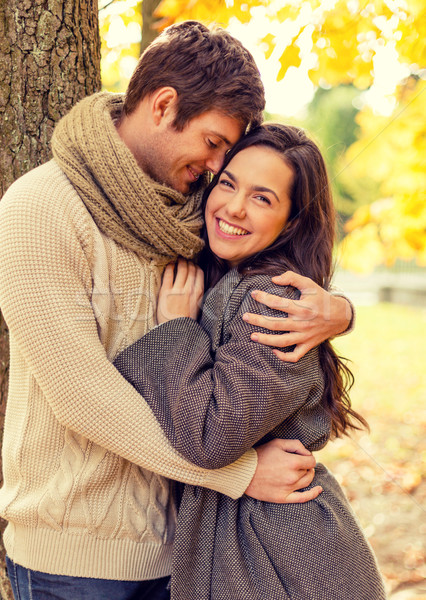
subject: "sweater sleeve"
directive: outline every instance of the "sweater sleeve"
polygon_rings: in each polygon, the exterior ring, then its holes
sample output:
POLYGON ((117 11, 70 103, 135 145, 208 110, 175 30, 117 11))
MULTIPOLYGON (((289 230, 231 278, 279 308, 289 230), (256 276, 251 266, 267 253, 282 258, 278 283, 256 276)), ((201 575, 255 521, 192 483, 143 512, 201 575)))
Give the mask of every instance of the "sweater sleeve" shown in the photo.
POLYGON ((235 498, 242 495, 252 479, 257 463, 256 453, 252 449, 236 463, 218 471, 203 470, 184 459, 169 443, 149 406, 111 364, 100 341, 91 303, 92 279, 87 257, 92 235, 90 221, 77 202, 65 202, 60 199, 61 188, 57 190, 57 204, 52 211, 52 202, 21 183, 16 191, 13 185, 0 204, 0 304, 14 344, 18 346, 31 374, 42 391, 59 423, 106 449, 158 474, 181 481, 210 488, 235 498))
POLYGON ((254 289, 264 289, 282 296, 295 298, 294 288, 273 286, 269 278, 254 276, 234 317, 224 325, 227 339, 214 353, 209 335, 197 322, 188 318, 174 319, 154 329, 118 356, 114 364, 146 399, 154 411, 173 445, 192 462, 208 468, 216 468, 230 463, 283 421, 295 413, 312 397, 317 403, 322 393, 322 375, 319 370, 318 349, 313 349, 296 364, 284 363, 272 353, 271 348, 251 341, 250 333, 258 329, 244 322, 241 316, 246 312, 261 312, 272 317, 282 317, 282 312, 275 311, 257 303, 251 298, 250 291, 254 289))
POLYGON ((345 299, 349 305, 351 313, 349 324, 345 330, 336 336, 337 337, 343 336, 348 334, 352 332, 355 328, 356 322, 356 309, 354 304, 350 298, 345 294, 345 292, 339 289, 335 286, 331 286, 329 290, 330 293, 335 296, 340 297, 345 299))

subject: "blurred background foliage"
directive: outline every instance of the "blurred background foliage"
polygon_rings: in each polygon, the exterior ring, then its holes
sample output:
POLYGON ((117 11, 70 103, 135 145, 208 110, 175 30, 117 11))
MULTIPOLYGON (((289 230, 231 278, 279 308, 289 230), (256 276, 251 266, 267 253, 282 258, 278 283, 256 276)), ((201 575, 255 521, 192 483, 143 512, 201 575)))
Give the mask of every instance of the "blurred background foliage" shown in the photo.
MULTIPOLYGON (((274 77, 277 82, 298 78, 296 71, 309 80, 313 92, 310 99, 290 85, 282 96, 300 93, 300 111, 287 114, 284 101, 281 111, 267 109, 266 118, 294 122, 307 128, 323 149, 328 164, 340 220, 340 263, 345 268, 366 273, 381 265, 393 265, 397 259, 426 266, 426 126, 424 116, 426 112, 426 6, 423 0, 276 0, 143 0, 105 0, 100 5, 100 22, 102 45, 102 79, 104 88, 113 91, 124 91, 139 56, 149 42, 166 26, 187 19, 193 19, 227 28, 247 46, 257 58, 261 52, 268 65, 273 63, 274 77)), ((272 87, 265 86, 269 98, 272 87)))

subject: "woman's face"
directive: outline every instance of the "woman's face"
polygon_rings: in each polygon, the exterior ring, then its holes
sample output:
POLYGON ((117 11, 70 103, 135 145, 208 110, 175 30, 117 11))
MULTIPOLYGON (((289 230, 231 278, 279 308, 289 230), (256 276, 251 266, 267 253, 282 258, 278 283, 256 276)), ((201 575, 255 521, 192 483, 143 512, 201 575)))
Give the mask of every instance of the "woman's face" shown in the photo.
POLYGON ((226 260, 232 268, 247 257, 251 256, 268 247, 277 239, 288 219, 291 207, 290 192, 294 176, 292 170, 274 149, 263 146, 251 146, 235 155, 222 173, 217 184, 209 195, 205 211, 205 220, 210 247, 213 253, 220 258, 226 260))

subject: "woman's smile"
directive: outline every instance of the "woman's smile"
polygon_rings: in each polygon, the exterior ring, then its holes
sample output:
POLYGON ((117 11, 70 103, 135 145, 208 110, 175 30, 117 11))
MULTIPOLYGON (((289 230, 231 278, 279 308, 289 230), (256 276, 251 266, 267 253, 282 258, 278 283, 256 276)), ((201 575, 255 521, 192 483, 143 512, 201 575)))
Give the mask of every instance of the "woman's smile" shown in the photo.
POLYGON ((250 232, 240 227, 227 222, 220 218, 216 218, 217 223, 219 232, 219 235, 223 234, 227 237, 231 238, 237 236, 245 235, 249 235, 250 232))

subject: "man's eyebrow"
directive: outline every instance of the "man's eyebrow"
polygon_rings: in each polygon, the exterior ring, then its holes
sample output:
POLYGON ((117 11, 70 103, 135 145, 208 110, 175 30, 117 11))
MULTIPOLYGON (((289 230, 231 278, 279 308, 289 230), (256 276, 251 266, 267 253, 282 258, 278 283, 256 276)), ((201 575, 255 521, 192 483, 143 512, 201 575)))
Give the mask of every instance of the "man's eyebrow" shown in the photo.
MULTIPOLYGON (((274 196, 279 204, 280 202, 278 196, 275 191, 269 188, 262 186, 254 186, 252 187, 253 191, 264 192, 268 192, 274 195, 274 196)), ((237 181, 236 177, 229 171, 225 169, 221 172, 226 174, 232 181, 236 183, 237 181)))

